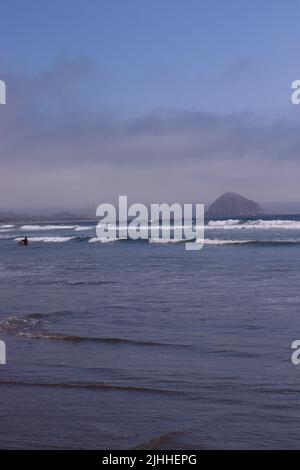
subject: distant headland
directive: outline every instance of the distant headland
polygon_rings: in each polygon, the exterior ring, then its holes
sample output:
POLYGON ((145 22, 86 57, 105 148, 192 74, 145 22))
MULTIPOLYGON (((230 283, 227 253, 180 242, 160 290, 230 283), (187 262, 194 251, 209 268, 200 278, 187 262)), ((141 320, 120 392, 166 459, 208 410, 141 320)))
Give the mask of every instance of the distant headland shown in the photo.
MULTIPOLYGON (((300 210, 299 203, 294 203, 294 205, 281 203, 270 203, 264 211, 260 205, 252 200, 248 199, 241 195, 233 192, 226 192, 215 200, 205 212, 205 218, 235 218, 258 217, 266 215, 274 215, 278 214, 283 215, 300 214, 300 210)), ((29 213, 20 213, 5 211, 0 211, 0 223, 35 221, 63 221, 96 220, 96 206, 94 211, 80 210, 72 212, 65 211, 61 212, 54 211, 50 213, 49 210, 39 213, 30 211, 29 213)))
POLYGON ((263 215, 265 213, 262 209, 259 204, 240 195, 233 192, 226 192, 221 196, 214 201, 209 208, 205 213, 206 217, 213 217, 211 218, 220 217, 228 218, 237 217, 254 217, 263 215))
POLYGON ((86 217, 80 214, 65 212, 49 214, 36 214, 36 215, 25 213, 19 213, 0 211, 0 223, 13 222, 40 221, 38 222, 55 221, 69 221, 86 220, 90 220, 91 218, 86 217))

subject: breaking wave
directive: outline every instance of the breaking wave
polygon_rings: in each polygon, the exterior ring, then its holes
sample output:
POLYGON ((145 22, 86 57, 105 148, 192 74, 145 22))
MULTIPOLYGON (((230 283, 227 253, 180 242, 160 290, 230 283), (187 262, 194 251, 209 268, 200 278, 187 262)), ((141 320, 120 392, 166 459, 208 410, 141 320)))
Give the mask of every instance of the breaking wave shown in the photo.
MULTIPOLYGON (((300 239, 284 239, 262 240, 252 240, 242 239, 238 240, 228 239, 221 240, 223 239, 205 239, 204 242, 205 245, 241 245, 245 244, 249 245, 264 246, 268 245, 273 246, 287 245, 292 244, 290 245, 300 244, 300 239)), ((200 240, 199 243, 204 241, 200 240)))
POLYGON ((231 226, 235 226, 241 223, 241 221, 239 220, 233 219, 229 219, 227 220, 221 220, 211 221, 207 224, 209 228, 210 227, 216 227, 231 226))
MULTIPOLYGON (((291 238, 287 239, 271 239, 267 240, 251 239, 224 239, 212 238, 214 239, 205 238, 204 240, 200 239, 195 241, 195 243, 202 243, 207 246, 212 245, 217 245, 221 246, 228 245, 250 245, 248 244, 257 245, 286 245, 290 244, 293 245, 300 244, 300 239, 295 239, 291 238)), ((56 243, 88 241, 90 243, 100 243, 100 244, 130 241, 130 239, 122 238, 101 238, 85 236, 86 237, 70 236, 56 236, 51 237, 28 237, 29 242, 38 243, 56 243)), ((186 243, 187 242, 193 242, 193 240, 177 239, 151 238, 145 241, 154 244, 161 245, 186 243)), ((18 237, 16 238, 8 236, 0 236, 0 239, 6 240, 10 239, 16 242, 22 241, 23 237, 18 237)))
POLYGON ((207 229, 266 229, 264 230, 271 229, 298 230, 300 230, 300 221, 294 220, 280 220, 282 219, 266 220, 261 219, 255 220, 250 220, 244 221, 232 219, 222 220, 210 221, 206 226, 207 229))
POLYGON ((86 231, 95 229, 95 227, 93 226, 78 226, 73 230, 78 231, 86 231))
POLYGON ((223 239, 225 240, 219 239, 206 239, 202 240, 196 241, 196 243, 204 243, 204 245, 225 245, 230 244, 228 245, 237 244, 246 244, 255 242, 256 241, 248 240, 229 240, 223 239))
POLYGON ((108 243, 117 242, 123 239, 117 238, 102 238, 94 237, 89 240, 89 243, 108 243))
POLYGON ((149 243, 158 244, 178 243, 186 242, 188 240, 178 239, 173 239, 155 238, 151 238, 147 241, 149 241, 149 243))
POLYGON ((97 286, 111 284, 115 284, 115 281, 106 281, 102 280, 88 281, 70 281, 60 280, 56 280, 54 281, 34 281, 35 286, 36 285, 57 285, 74 287, 81 286, 97 286))
MULTIPOLYGON (((210 239, 207 238, 203 239, 199 239, 194 242, 197 243, 207 245, 255 245, 259 246, 260 245, 264 246, 269 245, 275 246, 277 245, 300 244, 300 239, 272 239, 268 240, 250 239, 210 239)), ((169 244, 184 243, 189 242, 189 240, 163 239, 149 239, 147 242, 157 244, 169 244)))
MULTIPOLYGON (((68 236, 70 237, 29 237, 28 240, 30 242, 35 242, 54 243, 61 243, 73 240, 77 240, 80 238, 76 237, 68 236)), ((24 237, 20 237, 13 239, 18 242, 22 240, 23 238, 24 237)))
POLYGON ((19 230, 26 231, 42 231, 59 230, 63 230, 74 229, 78 226, 70 225, 24 225, 20 227, 19 230))

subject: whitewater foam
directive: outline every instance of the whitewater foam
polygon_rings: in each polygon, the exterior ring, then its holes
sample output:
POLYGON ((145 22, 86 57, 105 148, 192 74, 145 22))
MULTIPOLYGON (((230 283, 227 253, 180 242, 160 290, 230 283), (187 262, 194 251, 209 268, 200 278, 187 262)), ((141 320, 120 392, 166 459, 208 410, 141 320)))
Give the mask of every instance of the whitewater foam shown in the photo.
POLYGON ((198 243, 203 243, 206 245, 217 245, 236 244, 242 244, 253 243, 253 240, 239 240, 213 239, 205 239, 203 240, 199 240, 195 242, 198 243))
POLYGON ((78 226, 70 225, 24 225, 20 227, 19 230, 26 231, 36 231, 63 230, 74 229, 78 226))
POLYGON ((233 219, 230 219, 226 220, 222 220, 210 221, 208 224, 208 226, 212 227, 217 226, 215 227, 224 226, 234 226, 240 224, 241 221, 239 220, 233 219))
MULTIPOLYGON (((75 237, 29 237, 28 240, 30 242, 35 242, 54 243, 61 243, 69 241, 74 240, 77 238, 75 237)), ((13 239, 18 242, 22 240, 23 239, 22 237, 18 237, 18 238, 13 239)))
MULTIPOLYGON (((233 239, 205 238, 203 241, 202 239, 189 241, 196 243, 202 243, 205 245, 234 245, 251 244, 262 245, 271 244, 275 245, 300 244, 300 238, 283 238, 261 239, 258 238, 254 239, 233 239)), ((29 242, 38 243, 51 243, 78 242, 101 243, 101 244, 114 243, 127 240, 127 238, 100 238, 96 237, 92 238, 88 236, 50 236, 40 237, 28 237, 29 242)), ((145 241, 151 244, 163 245, 183 243, 190 240, 181 239, 151 238, 145 241)), ((16 242, 23 240, 23 237, 19 237, 15 238, 8 235, 0 236, 0 240, 13 240, 16 242)))
POLYGON ((89 240, 89 243, 108 243, 117 242, 122 239, 116 238, 102 238, 94 237, 89 240))
POLYGON ((155 238, 151 238, 147 241, 149 241, 149 243, 158 244, 179 243, 184 242, 187 240, 179 239, 173 239, 155 238))
POLYGON ((289 230, 291 229, 296 230, 300 230, 300 221, 292 220, 280 220, 282 219, 266 220, 261 219, 255 220, 250 220, 244 221, 232 219, 226 220, 209 221, 205 228, 208 229, 263 229, 282 229, 289 230))
POLYGON ((85 231, 92 230, 95 228, 92 226, 78 226, 73 230, 78 231, 85 231))

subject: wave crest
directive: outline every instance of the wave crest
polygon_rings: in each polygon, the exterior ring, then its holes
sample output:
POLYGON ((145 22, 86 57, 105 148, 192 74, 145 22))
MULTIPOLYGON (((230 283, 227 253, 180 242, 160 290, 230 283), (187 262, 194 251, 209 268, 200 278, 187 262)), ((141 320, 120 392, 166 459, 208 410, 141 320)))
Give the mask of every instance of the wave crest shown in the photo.
POLYGON ((74 229, 78 226, 70 225, 22 225, 19 229, 19 230, 26 231, 41 231, 60 230, 69 230, 74 229))
MULTIPOLYGON (((35 242, 54 243, 61 243, 77 239, 77 237, 71 236, 67 237, 29 237, 28 240, 30 242, 35 242)), ((14 240, 18 242, 22 240, 24 238, 22 237, 18 237, 14 239, 14 240)))
MULTIPOLYGON (((112 337, 97 337, 73 335, 46 331, 43 327, 51 319, 51 314, 34 313, 21 317, 13 316, 0 323, 0 331, 17 337, 21 337, 29 339, 40 339, 78 343, 90 342, 95 343, 100 343, 116 345, 133 345, 138 346, 161 347, 189 348, 189 345, 181 344, 166 343, 147 340, 141 340, 128 338, 112 337)), ((57 315, 59 313, 55 311, 53 315, 57 315)))
POLYGON ((226 220, 221 220, 209 221, 206 227, 208 229, 263 229, 267 230, 268 229, 300 230, 300 221, 294 220, 285 220, 281 219, 267 220, 260 219, 243 221, 234 219, 230 219, 226 220))

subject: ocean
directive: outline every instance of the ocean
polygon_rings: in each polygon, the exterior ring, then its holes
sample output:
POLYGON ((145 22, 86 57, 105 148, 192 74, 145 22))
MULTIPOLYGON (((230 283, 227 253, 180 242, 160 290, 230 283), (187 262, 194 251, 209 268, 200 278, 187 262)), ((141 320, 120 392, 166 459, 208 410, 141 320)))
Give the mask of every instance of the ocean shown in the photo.
POLYGON ((186 251, 183 243, 161 244, 127 240, 111 243, 95 242, 95 225, 87 222, 0 225, 0 340, 6 341, 7 365, 0 365, 0 449, 295 449, 299 447, 300 427, 300 368, 291 363, 291 343, 300 338, 299 316, 300 312, 300 216, 278 216, 261 219, 212 221, 206 223, 204 248, 199 251, 186 251), (30 245, 20 248, 16 241, 27 234, 30 245))

